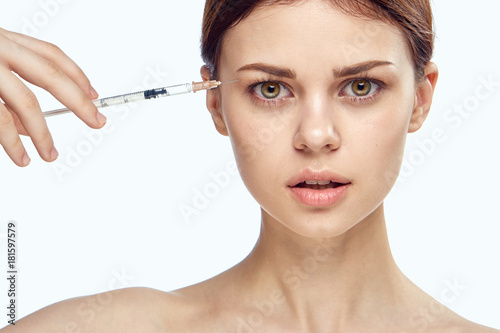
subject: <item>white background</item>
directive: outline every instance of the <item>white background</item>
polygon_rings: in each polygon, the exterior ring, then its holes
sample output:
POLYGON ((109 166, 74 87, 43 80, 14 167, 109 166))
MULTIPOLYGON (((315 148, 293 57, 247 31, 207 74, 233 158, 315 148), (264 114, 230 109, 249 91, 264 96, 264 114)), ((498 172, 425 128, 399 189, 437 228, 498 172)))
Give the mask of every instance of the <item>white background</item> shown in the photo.
MULTIPOLYGON (((91 131, 73 115, 67 115, 49 119, 48 124, 60 153, 59 166, 66 166, 71 172, 57 174, 55 166, 41 161, 29 140, 24 140, 33 160, 28 169, 17 168, 4 154, 0 154, 0 230, 3 245, 8 221, 15 220, 19 225, 19 317, 24 316, 44 306, 65 299, 129 286, 146 286, 167 291, 202 281, 234 265, 251 250, 258 234, 260 216, 258 206, 247 192, 238 175, 232 176, 229 184, 221 186, 219 193, 188 222, 180 213, 181 205, 192 205, 196 190, 202 191, 213 182, 210 173, 221 173, 233 159, 229 141, 216 132, 204 103, 204 92, 141 103, 127 112, 106 110, 109 121, 108 131, 91 131), (70 152, 79 151, 87 153, 79 160, 70 152), (92 133, 94 144, 85 134, 92 133)), ((432 112, 423 129, 408 139, 404 174, 387 200, 386 206, 391 245, 400 268, 421 288, 466 318, 500 329, 500 214, 498 210, 500 180, 498 151, 500 115, 500 85, 489 96, 480 100, 475 97, 476 88, 485 93, 481 78, 500 82, 500 50, 497 44, 499 2, 490 0, 462 1, 438 1, 434 4, 437 29, 435 61, 440 67, 440 78, 432 112), (473 110, 451 121, 446 116, 456 105, 473 110), (447 138, 433 147, 424 144, 437 129, 447 138), (454 294, 451 286, 455 281, 464 287, 454 294)), ((58 45, 83 68, 102 97, 143 89, 198 80, 202 62, 198 51, 204 0, 172 1, 23 0, 3 4, 0 10, 0 25, 7 29, 30 34, 58 45)), ((44 111, 61 106, 50 95, 36 89, 44 111)), ((0 285, 0 294, 6 302, 6 286, 0 285)), ((5 254, 0 264, 6 271, 5 254)))

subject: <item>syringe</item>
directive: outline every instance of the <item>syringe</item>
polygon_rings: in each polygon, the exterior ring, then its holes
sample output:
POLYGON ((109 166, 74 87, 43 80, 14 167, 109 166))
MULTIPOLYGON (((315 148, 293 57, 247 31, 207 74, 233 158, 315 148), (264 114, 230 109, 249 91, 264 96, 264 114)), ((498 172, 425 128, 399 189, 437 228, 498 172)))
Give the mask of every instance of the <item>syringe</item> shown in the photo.
MULTIPOLYGON (((213 80, 211 81, 195 82, 154 89, 131 93, 110 97, 94 100, 92 101, 97 108, 104 108, 110 106, 114 106, 129 103, 169 96, 183 94, 216 88, 223 83, 230 83, 228 82, 222 82, 213 80)), ((47 117, 71 112, 71 110, 67 108, 63 108, 55 110, 43 112, 44 116, 47 117)), ((235 82, 234 80, 229 82, 235 82)))

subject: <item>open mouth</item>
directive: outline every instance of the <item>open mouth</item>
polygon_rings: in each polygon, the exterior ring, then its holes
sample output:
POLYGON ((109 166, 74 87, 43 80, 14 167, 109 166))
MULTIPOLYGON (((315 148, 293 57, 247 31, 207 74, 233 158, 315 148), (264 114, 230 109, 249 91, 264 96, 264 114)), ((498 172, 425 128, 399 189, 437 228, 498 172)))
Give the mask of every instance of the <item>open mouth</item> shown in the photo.
POLYGON ((292 187, 304 188, 316 190, 324 190, 333 188, 337 188, 347 184, 329 181, 306 181, 298 184, 292 187))
POLYGON ((339 202, 348 195, 348 191, 352 184, 350 179, 340 174, 338 174, 328 169, 319 170, 314 170, 310 168, 306 168, 299 172, 287 182, 288 189, 293 199, 306 206, 311 207, 329 207, 339 202))

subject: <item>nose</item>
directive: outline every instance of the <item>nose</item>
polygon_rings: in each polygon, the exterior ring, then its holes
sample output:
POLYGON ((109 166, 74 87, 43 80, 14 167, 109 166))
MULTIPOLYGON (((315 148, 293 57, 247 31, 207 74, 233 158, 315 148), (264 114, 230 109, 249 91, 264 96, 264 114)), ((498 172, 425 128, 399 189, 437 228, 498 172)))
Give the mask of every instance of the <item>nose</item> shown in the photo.
POLYGON ((337 116, 332 108, 333 103, 329 102, 327 97, 316 96, 304 101, 300 106, 299 117, 299 123, 293 141, 294 147, 305 152, 329 152, 338 149, 342 143, 335 119, 337 116))

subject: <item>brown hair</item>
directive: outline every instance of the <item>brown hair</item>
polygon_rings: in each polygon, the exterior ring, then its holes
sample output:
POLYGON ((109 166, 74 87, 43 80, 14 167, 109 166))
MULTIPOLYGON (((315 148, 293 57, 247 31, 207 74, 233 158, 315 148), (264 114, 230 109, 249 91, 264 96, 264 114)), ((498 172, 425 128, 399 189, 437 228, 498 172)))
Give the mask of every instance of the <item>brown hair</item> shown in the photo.
MULTIPOLYGON (((432 9, 428 0, 328 0, 336 7, 348 14, 355 16, 378 20, 394 25, 399 28, 407 42, 414 63, 416 80, 420 82, 424 77, 424 68, 432 57, 434 41, 432 9)), ((242 20, 248 16, 257 5, 270 5, 278 3, 292 3, 298 1, 288 0, 207 0, 204 13, 201 46, 203 60, 209 69, 214 80, 218 78, 218 65, 223 39, 227 30, 235 26, 242 20)))

